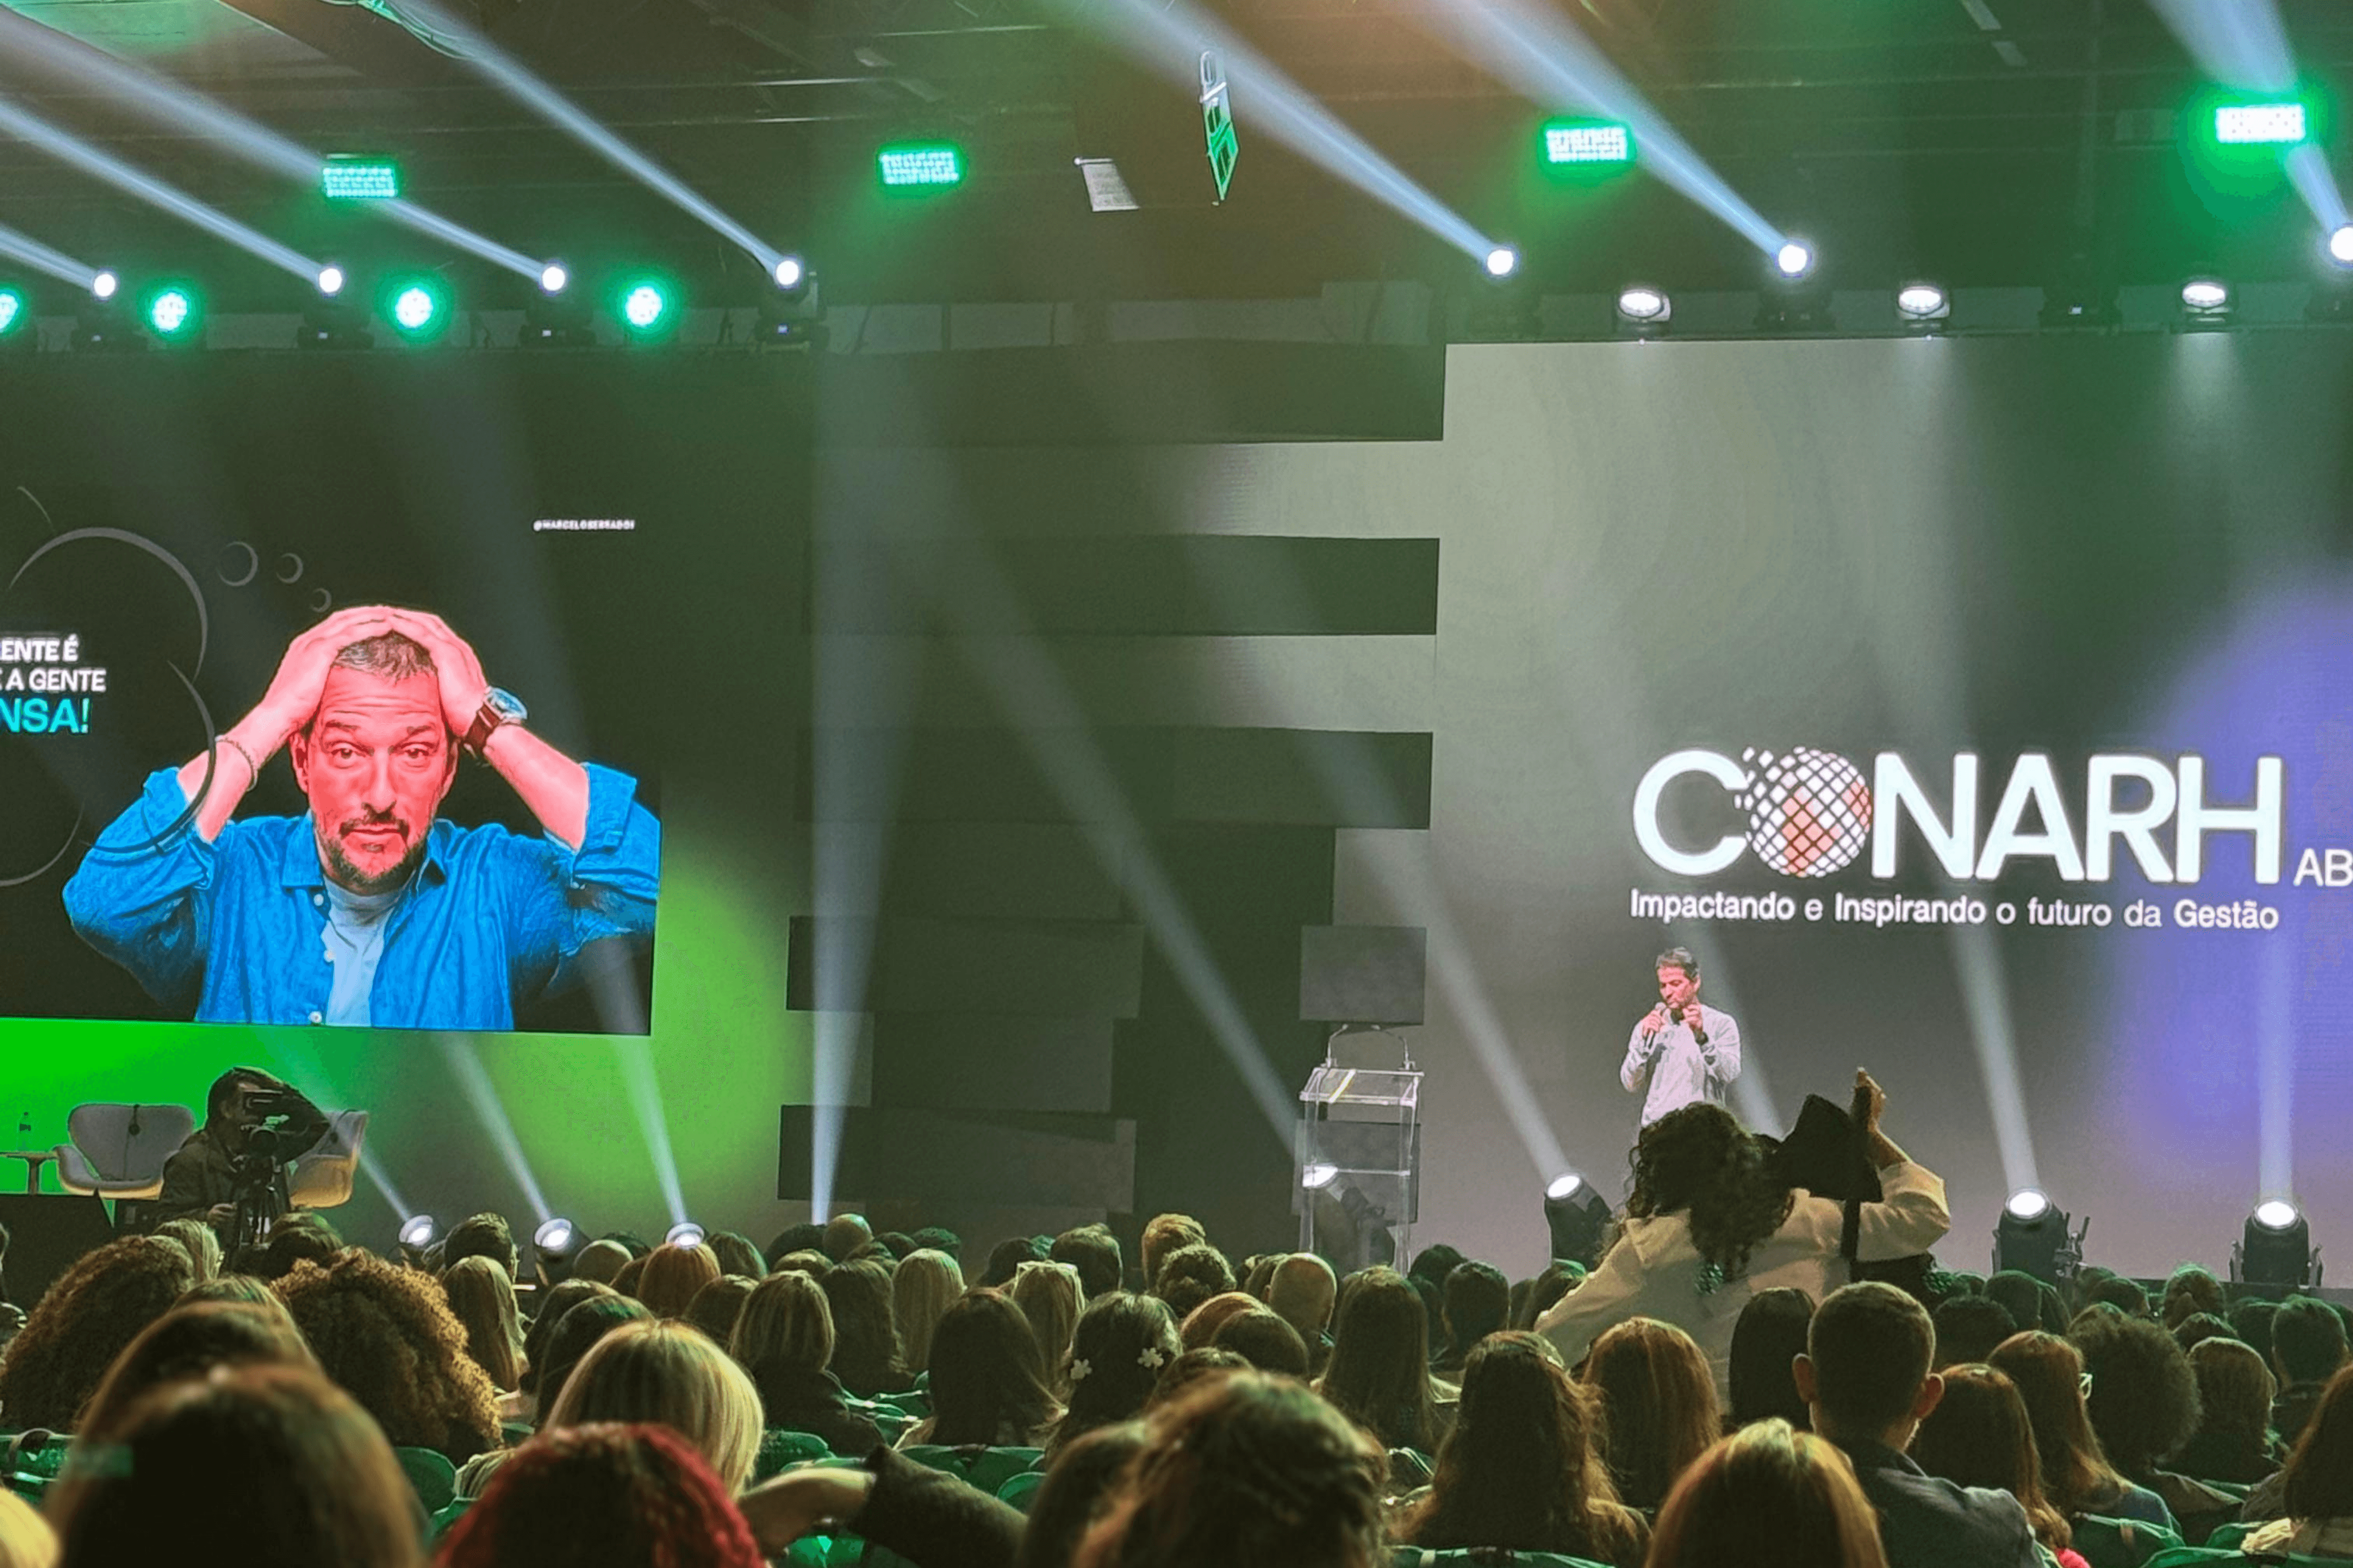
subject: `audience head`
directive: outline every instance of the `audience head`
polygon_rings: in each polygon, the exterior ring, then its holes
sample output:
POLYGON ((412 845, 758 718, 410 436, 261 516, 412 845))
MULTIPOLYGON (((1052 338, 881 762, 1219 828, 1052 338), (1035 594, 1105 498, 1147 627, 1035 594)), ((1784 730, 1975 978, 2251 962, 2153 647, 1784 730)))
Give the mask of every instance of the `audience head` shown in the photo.
POLYGON ((910 1236, 903 1232, 891 1231, 876 1234, 873 1243, 886 1251, 893 1262, 902 1259, 919 1247, 910 1236))
POLYGON ((507 1220, 498 1214, 485 1211, 469 1217, 451 1229, 445 1241, 442 1260, 444 1272, 469 1256, 481 1256, 499 1265, 512 1280, 519 1269, 518 1249, 507 1220))
POLYGON ((1143 1288, 1149 1292, 1155 1286, 1161 1267, 1169 1255, 1185 1247, 1206 1243, 1206 1230, 1192 1216, 1177 1214, 1161 1214, 1147 1223, 1141 1236, 1140 1257, 1143 1288))
POLYGON ((827 1296, 837 1336, 832 1369, 850 1392, 867 1397, 904 1387, 905 1374, 892 1314, 892 1276, 877 1262, 852 1260, 828 1268, 818 1280, 827 1296))
POLYGON ((1161 1371, 1145 1408, 1152 1411, 1172 1402, 1197 1383, 1223 1376, 1229 1373, 1251 1370, 1250 1363, 1236 1352, 1215 1346, 1182 1352, 1161 1371))
POLYGON ((202 1284, 218 1277, 222 1263, 222 1251, 218 1238, 208 1224, 193 1217, 168 1221, 157 1226, 153 1234, 159 1237, 176 1242, 187 1251, 195 1267, 195 1283, 202 1284))
POLYGON ((813 1279, 820 1279, 834 1266, 822 1251, 812 1248, 785 1254, 771 1264, 771 1272, 787 1270, 804 1273, 813 1279))
POLYGON ((115 1426, 129 1405, 157 1386, 181 1379, 206 1375, 216 1368, 275 1364, 317 1369, 317 1362, 285 1311, 230 1302, 206 1302, 175 1306, 142 1331, 113 1363, 83 1412, 82 1427, 98 1432, 115 1426))
POLYGON ((1798 1394, 1792 1373, 1794 1359, 1805 1352, 1814 1306, 1811 1297, 1800 1289, 1786 1287, 1756 1291, 1736 1320, 1730 1347, 1728 1374, 1731 1424, 1738 1427, 1767 1417, 1780 1416, 1800 1431, 1810 1429, 1810 1414, 1805 1400, 1798 1394))
POLYGON ((1274 1268, 1282 1259, 1282 1254, 1259 1254, 1247 1258, 1239 1274, 1240 1289, 1262 1304, 1267 1299, 1274 1268))
POLYGON ((192 1528, 226 1531, 240 1568, 414 1568, 420 1559, 418 1517, 414 1494, 381 1428, 353 1399, 308 1367, 254 1364, 160 1384, 127 1405, 108 1429, 86 1434, 45 1508, 61 1543, 60 1568, 189 1560, 192 1528))
POLYGON ((1087 1532, 1072 1561, 1075 1568, 1179 1568, 1211 1563, 1225 1568, 1380 1568, 1387 1563, 1380 1498, 1387 1472, 1385 1456, 1330 1405, 1296 1383, 1245 1372, 1203 1381, 1153 1414, 1148 1445, 1125 1469, 1103 1515, 1087 1532))
POLYGON ((297 1213, 283 1217, 275 1224, 258 1258, 249 1258, 252 1248, 240 1248, 240 1258, 251 1263, 254 1270, 273 1282, 286 1279, 300 1263, 329 1264, 345 1248, 336 1229, 322 1216, 312 1213, 297 1213))
POLYGON ((1752 1247, 1778 1229, 1789 1214, 1793 1194, 1774 1173, 1765 1148, 1723 1107, 1702 1101, 1672 1111, 1642 1129, 1632 1154, 1633 1186, 1624 1210, 1630 1219, 1687 1212, 1693 1245, 1729 1279, 1745 1274, 1752 1247))
POLYGON ((826 1295, 817 1281, 798 1272, 774 1273, 759 1282, 745 1300, 728 1343, 732 1353, 758 1380, 764 1373, 780 1371, 807 1374, 824 1371, 833 1357, 835 1331, 826 1295))
POLYGON ((1063 1232, 1054 1239, 1049 1254, 1050 1260, 1069 1264, 1078 1271, 1083 1300, 1091 1300, 1121 1286, 1124 1264, 1120 1245, 1107 1226, 1092 1223, 1063 1232))
POLYGON ((676 1432, 661 1425, 596 1422, 550 1432, 522 1448, 495 1469, 480 1497, 454 1524, 437 1555, 440 1568, 510 1568, 522 1563, 559 1563, 584 1568, 762 1568, 765 1559, 725 1487, 699 1452, 676 1432))
POLYGON ((195 1265, 185 1249, 168 1241, 139 1236, 105 1244, 78 1259, 42 1295, 0 1362, 0 1405, 13 1428, 69 1430, 118 1355, 195 1285, 195 1265))
POLYGON ((441 1281, 451 1310, 466 1331, 468 1352, 501 1393, 511 1393, 519 1388, 523 1360, 522 1330, 512 1278, 493 1259, 481 1254, 469 1254, 448 1267, 441 1281))
POLYGON ((2348 1360, 2348 1339, 2343 1321, 2327 1303, 2307 1296, 2294 1296, 2280 1304, 2271 1321, 2272 1360, 2283 1385, 2327 1383, 2348 1360))
POLYGON ((2168 1279, 2161 1294, 2160 1316, 2168 1329, 2178 1329, 2184 1320, 2199 1312, 2221 1317, 2227 1313, 2227 1299, 2222 1286, 2210 1271, 2197 1265, 2186 1264, 2177 1268, 2168 1279))
POLYGON ((901 1260, 892 1278, 893 1314, 902 1350, 904 1363, 909 1372, 923 1372, 928 1365, 931 1340, 939 1317, 965 1289, 964 1279, 955 1259, 934 1247, 915 1249, 901 1260))
POLYGON ((2251 1299, 2233 1304, 2228 1315, 2235 1336, 2256 1351, 2274 1372, 2273 1326, 2279 1306, 2278 1302, 2258 1299, 2251 1299))
POLYGON ((1932 1409, 1941 1392, 1941 1382, 1931 1370, 1935 1351, 1935 1327, 1926 1309, 1911 1296, 1884 1283, 1864 1282, 1843 1287, 1824 1300, 1810 1323, 1807 1355, 1793 1368, 1798 1387, 1812 1408, 1815 1430, 1838 1439, 1873 1438, 1900 1450, 1906 1446, 1914 1425, 1932 1409))
POLYGON ((2284 1472, 2284 1504, 2287 1517, 2299 1521, 2353 1517, 2353 1367, 2333 1374, 2319 1403, 2297 1439, 2284 1472))
POLYGON ((1935 1364, 1940 1370, 1948 1365, 1983 1362, 1994 1348, 2020 1329, 2008 1307, 1988 1297, 1966 1294, 1946 1298, 1934 1311, 1935 1364))
POLYGON ((767 1273, 767 1265, 764 1256, 748 1237, 732 1231, 723 1231, 706 1237, 706 1243, 712 1248, 721 1266, 723 1276, 735 1276, 756 1281, 767 1273))
POLYGON ((569 1307, 547 1336, 543 1365, 537 1382, 536 1426, 543 1431, 549 1426, 552 1410, 574 1371, 593 1347, 608 1334, 630 1323, 654 1321, 640 1302, 610 1291, 569 1307))
POLYGON ((1565 1296, 1582 1283, 1587 1272, 1583 1265, 1571 1259, 1553 1259, 1531 1282, 1526 1297, 1518 1310, 1516 1327, 1530 1328, 1565 1296))
POLYGON ((723 1275, 698 1291, 681 1319, 700 1330, 723 1347, 730 1342, 735 1323, 756 1283, 752 1278, 737 1275, 723 1275))
POLYGON ((658 1321, 624 1324, 599 1339, 569 1373, 545 1424, 556 1430, 597 1422, 655 1422, 675 1430, 704 1458, 729 1495, 741 1490, 752 1476, 763 1429, 763 1405, 747 1373, 705 1335, 683 1322, 658 1321))
POLYGON ((934 1333, 928 1390, 933 1406, 932 1441, 951 1446, 970 1444, 1027 1446, 1037 1440, 1060 1415, 1029 1319, 1005 1292, 984 1287, 967 1292, 944 1313, 934 1333))
POLYGON ((998 1243, 991 1251, 979 1284, 990 1289, 1003 1289, 1008 1287, 1018 1269, 1025 1263, 1046 1260, 1049 1246, 1039 1237, 1014 1237, 998 1243))
POLYGON ((459 1460, 499 1446, 498 1391, 467 1351, 467 1331, 452 1312, 438 1281, 353 1248, 340 1255, 330 1266, 302 1263, 278 1288, 328 1378, 355 1397, 395 1445, 435 1449, 459 1460))
POLYGON ((2102 1305, 2112 1307, 2127 1317, 2149 1318, 2152 1314, 2146 1290, 2133 1279, 2112 1275, 2095 1282, 2084 1295, 2086 1306, 2102 1305))
POLYGON ((2185 1353, 2205 1340, 2217 1337, 2235 1338, 2231 1323, 2226 1319, 2211 1313, 2198 1312, 2183 1317, 2172 1329, 2173 1336, 2185 1353))
POLYGON ((1289 1322, 1261 1306, 1226 1319, 1212 1338, 1212 1345, 1236 1352, 1261 1372, 1304 1379, 1310 1373, 1310 1355, 1304 1342, 1289 1322))
POLYGON ((54 1568, 59 1546, 50 1526, 30 1504, 10 1492, 0 1491, 0 1568, 54 1568))
POLYGON ((1040 1364, 1050 1384, 1059 1386, 1071 1352, 1071 1339, 1085 1296, 1075 1267, 1049 1260, 1026 1262, 1017 1270, 1009 1293, 1029 1321, 1039 1347, 1040 1364))
POLYGON ((1211 1342, 1226 1322, 1239 1315, 1264 1308, 1245 1292, 1236 1289, 1210 1297, 1184 1315, 1179 1321, 1179 1337, 1186 1349, 1198 1348, 1211 1342))
POLYGON ((269 1282, 251 1275, 225 1274, 194 1286, 181 1296, 175 1305, 185 1306, 206 1302, 225 1302, 259 1307, 283 1318, 291 1325, 281 1299, 269 1282))
POLYGON ((1439 1452, 1430 1495, 1408 1515, 1401 1537, 1427 1547, 1487 1547, 1554 1552, 1574 1543, 1586 1555, 1624 1562, 1639 1543, 1640 1525, 1621 1506, 1603 1459, 1600 1396, 1569 1378, 1550 1342, 1528 1332, 1504 1331, 1482 1338, 1464 1363, 1458 1418, 1439 1452))
POLYGON ((2055 1311, 2046 1320, 2044 1301, 2047 1286, 2031 1275, 2020 1270, 2002 1270, 1989 1277, 1981 1293, 1989 1300, 2000 1303, 2009 1313, 2017 1332, 2041 1328, 2055 1332, 2063 1328, 2063 1321, 2058 1321, 2055 1311))
POLYGON ((1914 1461, 1929 1473, 1963 1486, 2004 1490, 2017 1498, 2029 1517, 2038 1541, 2054 1552, 2070 1545, 2071 1531, 2063 1516, 2045 1498, 2040 1480, 2041 1466, 2026 1406, 2015 1384, 2003 1373, 1984 1363, 1957 1363, 1944 1370, 1942 1398, 1919 1426, 1909 1450, 1914 1461))
POLYGON ((915 1250, 931 1249, 942 1252, 961 1266, 962 1240, 955 1233, 944 1227, 927 1226, 919 1228, 911 1234, 910 1238, 915 1250))
POLYGON ((778 1259, 791 1253, 814 1250, 822 1253, 825 1226, 821 1224, 806 1222, 787 1226, 773 1238, 765 1254, 773 1270, 778 1259))
POLYGON ((2054 1507, 2071 1518, 2085 1510, 2088 1504, 2106 1500, 2117 1479, 2091 1423, 2081 1385, 2085 1362, 2075 1344, 2058 1335, 2034 1330, 2016 1334, 1995 1349, 1989 1363, 2010 1378, 2025 1405, 2041 1464, 2043 1492, 2054 1507))
POLYGON ((1311 1344, 1329 1328, 1337 1293, 1337 1280, 1331 1265, 1315 1253, 1293 1253, 1278 1260, 1269 1279, 1268 1307, 1287 1321, 1311 1344))
POLYGON ((1843 1452, 1823 1438, 1796 1430, 1777 1418, 1746 1426, 1713 1446, 1692 1465, 1660 1510, 1645 1568, 1887 1568, 1875 1515, 1843 1452))
POLYGON ((637 1298, 659 1319, 681 1318, 701 1289, 723 1276, 715 1252, 701 1242, 691 1244, 667 1243, 654 1249, 645 1259, 636 1290, 637 1298))
POLYGON ((1440 1287, 1450 1274, 1466 1261, 1462 1254, 1451 1245, 1440 1242, 1426 1247, 1415 1256, 1406 1272, 1407 1278, 1440 1287))
POLYGON ((823 1227, 819 1247, 832 1261, 839 1263, 848 1259, 873 1239, 871 1228, 865 1217, 856 1214, 846 1213, 833 1216, 823 1227))
POLYGON ((570 1278, 574 1280, 582 1280, 611 1286, 617 1276, 633 1259, 627 1247, 616 1240, 600 1239, 586 1245, 574 1258, 570 1278))
POLYGON ((1080 1316, 1073 1336, 1067 1411, 1052 1440, 1058 1449, 1083 1433, 1137 1415, 1150 1399, 1163 1373, 1183 1352, 1177 1331, 1165 1304, 1155 1298, 1116 1291, 1094 1300, 1080 1316))
POLYGON ((1420 1296, 1410 1282, 1392 1269, 1377 1266, 1352 1277, 1338 1308, 1333 1348, 1319 1386, 1325 1398, 1389 1447, 1409 1447, 1426 1453, 1434 1452, 1437 1430, 1430 1383, 1426 1369, 1426 1311, 1420 1296))
POLYGON ((2201 1432, 2222 1438, 2253 1456, 2268 1452, 2271 1406, 2278 1387, 2262 1356, 2252 1347, 2233 1338, 2214 1335, 2200 1341, 2187 1352, 2198 1387, 2201 1432))
POLYGON ((1509 1315, 1510 1282, 1500 1270, 1485 1263, 1469 1261, 1458 1265, 1445 1276, 1442 1288, 1444 1321, 1447 1330, 1451 1361, 1458 1365, 1481 1339, 1505 1327, 1509 1315))
POLYGON ((1166 1301, 1180 1322, 1210 1297, 1234 1290, 1236 1282, 1229 1262, 1219 1249, 1203 1243, 1182 1247, 1165 1256, 1152 1292, 1166 1301))
POLYGON ((1141 1421, 1126 1420, 1101 1426, 1078 1436, 1059 1449, 1029 1504, 1016 1568, 1068 1568, 1080 1542, 1101 1511, 1115 1483, 1146 1446, 1146 1428, 1141 1421))
POLYGON ((1608 1458, 1620 1494, 1630 1505, 1645 1510, 1658 1507, 1684 1468, 1707 1448, 1723 1428, 1713 1375, 1704 1355, 1684 1330, 1655 1320, 1636 1318, 1615 1325, 1594 1342, 1582 1377, 1600 1395, 1609 1434, 1608 1458))
POLYGON ((2126 1477, 2141 1482, 2195 1434, 2200 1423, 2197 1380, 2185 1352, 2160 1322, 2139 1318, 2104 1318, 2079 1322, 2069 1334, 2082 1352, 2092 1382, 2086 1403, 2091 1423, 2110 1462, 2126 1477))
POLYGON ((575 1276, 543 1292, 536 1314, 525 1332, 524 1344, 525 1365, 521 1387, 536 1395, 544 1386, 544 1368, 553 1332, 565 1314, 573 1307, 591 1299, 617 1297, 608 1286, 575 1276))

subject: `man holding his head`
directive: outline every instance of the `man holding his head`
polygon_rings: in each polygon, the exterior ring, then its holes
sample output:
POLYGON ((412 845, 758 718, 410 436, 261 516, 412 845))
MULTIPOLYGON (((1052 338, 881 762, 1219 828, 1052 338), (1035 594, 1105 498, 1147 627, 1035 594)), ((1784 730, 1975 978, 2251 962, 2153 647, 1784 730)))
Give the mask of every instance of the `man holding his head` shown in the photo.
POLYGON ((203 754, 150 777, 140 799, 101 834, 64 890, 74 930, 160 1000, 188 1007, 197 1021, 465 1029, 512 1028, 514 1003, 563 986, 591 941, 650 934, 658 889, 659 828, 625 774, 574 761, 524 728, 522 704, 488 681, 474 651, 436 616, 377 606, 343 610, 294 638, 262 700, 203 754), (437 816, 465 751, 510 784, 545 831, 535 839, 493 826, 465 828, 437 816), (283 746, 311 807, 303 816, 231 818, 265 764, 283 746))
POLYGON ((1849 1455, 1864 1493, 1877 1510, 1889 1568, 2036 1568, 2042 1562, 2023 1507, 2007 1492, 1962 1486, 1925 1473, 1905 1452, 1918 1426, 1942 1399, 1945 1381, 1932 1371, 1936 1338, 1929 1313, 1913 1298, 1889 1285, 1865 1281, 1838 1289, 1823 1300, 1810 1326, 1807 1352, 1796 1357, 1792 1369, 1797 1391, 1809 1405, 1812 1428, 1849 1455))

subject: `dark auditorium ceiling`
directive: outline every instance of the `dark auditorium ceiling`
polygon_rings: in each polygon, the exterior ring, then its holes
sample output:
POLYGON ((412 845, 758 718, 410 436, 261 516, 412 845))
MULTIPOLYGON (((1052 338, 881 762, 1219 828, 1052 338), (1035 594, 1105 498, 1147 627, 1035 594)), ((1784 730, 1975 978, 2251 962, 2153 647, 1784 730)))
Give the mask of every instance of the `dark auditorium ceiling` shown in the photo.
MULTIPOLYGON (((1138 136, 1151 109, 1182 158, 1198 137, 1068 22, 1094 0, 458 0, 499 43, 767 238, 811 255, 837 300, 1103 300, 1297 296, 1330 279, 1419 279, 1452 286, 1469 264, 1394 215, 1287 156, 1235 105, 1243 153, 1229 204, 1092 215, 1071 160, 1138 136), (880 142, 944 136, 966 148, 973 174, 962 189, 917 203, 881 201, 871 171, 880 142)), ((1876 287, 1920 273, 1957 284, 2037 285, 2084 247, 2126 281, 2161 281, 2209 266, 2242 279, 2295 276, 2311 238, 2310 218, 2283 191, 2218 208, 2186 174, 2176 120, 2201 79, 2145 0, 1555 0, 1617 61, 1725 178, 1767 217, 1817 238, 1840 287, 1876 287)), ((756 275, 722 242, 364 5, 321 0, 5 0, 22 16, 164 72, 311 144, 396 153, 417 199, 528 253, 578 259, 617 254, 676 268, 701 298, 747 295, 756 275)), ((1409 172, 1489 232, 1515 238, 1547 290, 1604 290, 1637 276, 1675 288, 1744 287, 1757 275, 1755 256, 1722 225, 1643 174, 1567 195, 1532 176, 1537 109, 1461 61, 1413 20, 1431 0, 1228 0, 1220 15, 1409 172)), ((443 260, 388 225, 351 239, 349 217, 186 135, 165 133, 0 51, 0 90, 275 235, 370 260, 443 260)), ((258 303, 285 282, 204 236, 156 219, 33 150, 0 142, 0 219, 72 252, 203 272, 258 303)), ((2353 74, 2353 8, 2337 0, 2290 0, 2284 7, 2301 69, 2334 89, 2353 74)))

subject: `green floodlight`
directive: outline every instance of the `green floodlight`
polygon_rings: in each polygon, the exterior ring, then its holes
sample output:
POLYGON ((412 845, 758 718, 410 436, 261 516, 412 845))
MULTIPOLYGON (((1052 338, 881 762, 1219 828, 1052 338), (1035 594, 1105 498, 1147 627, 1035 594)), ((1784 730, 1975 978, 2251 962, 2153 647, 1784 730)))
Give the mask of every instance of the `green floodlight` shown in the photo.
POLYGON ((638 279, 626 283, 619 293, 617 312, 623 326, 631 338, 641 340, 658 337, 676 323, 677 304, 673 289, 664 282, 651 279, 638 279))
POLYGON ((194 290, 185 284, 173 283, 161 286, 148 296, 142 311, 148 328, 158 339, 168 343, 193 341, 198 333, 202 318, 201 302, 194 290))
POLYGON ((946 188, 959 185, 965 177, 965 161, 961 149, 948 142, 888 144, 878 151, 877 166, 881 184, 887 189, 902 190, 946 188))
POLYGON ((413 277, 396 279, 384 295, 383 312, 397 332, 406 340, 420 342, 431 339, 447 328, 448 313, 447 298, 437 282, 428 279, 413 277))
POLYGON ((2218 105, 2213 112, 2214 139, 2221 146, 2284 146, 2299 144, 2308 140, 2309 118, 2305 103, 2290 101, 2229 103, 2218 105))
POLYGON ((1627 164, 1634 160, 1634 145, 1630 129, 1622 123, 1604 121, 1558 120, 1547 122, 1542 130, 1541 149, 1544 163, 1550 167, 1627 164))
POLYGON ((21 290, 10 286, 0 285, 0 338, 7 337, 32 319, 28 302, 21 290))
POLYGON ((351 155, 332 155, 322 165, 322 189, 326 199, 338 201, 390 200, 399 197, 403 189, 398 163, 388 158, 351 155))

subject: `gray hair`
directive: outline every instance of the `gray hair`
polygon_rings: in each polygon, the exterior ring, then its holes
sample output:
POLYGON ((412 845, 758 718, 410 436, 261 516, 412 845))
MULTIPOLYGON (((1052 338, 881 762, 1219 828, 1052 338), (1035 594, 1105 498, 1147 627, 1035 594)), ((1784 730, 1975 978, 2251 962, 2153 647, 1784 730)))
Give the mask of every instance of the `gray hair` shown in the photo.
POLYGON ((337 652, 332 667, 364 672, 396 681, 436 672, 429 652, 420 644, 401 633, 385 632, 349 644, 337 652))
POLYGON ((1687 948, 1677 946, 1669 949, 1660 954, 1654 963, 1653 969, 1678 968, 1690 979, 1696 981, 1700 975, 1700 964, 1694 954, 1687 948))

